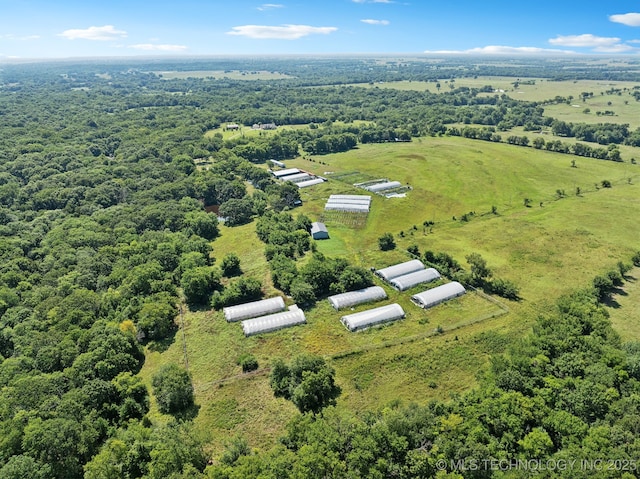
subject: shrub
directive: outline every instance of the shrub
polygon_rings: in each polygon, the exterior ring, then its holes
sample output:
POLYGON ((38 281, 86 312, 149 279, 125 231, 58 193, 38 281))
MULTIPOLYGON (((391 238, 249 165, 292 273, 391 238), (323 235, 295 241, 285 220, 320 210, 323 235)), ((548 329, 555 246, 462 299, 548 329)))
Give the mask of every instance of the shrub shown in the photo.
POLYGON ((248 353, 244 353, 237 359, 237 364, 241 366, 243 373, 251 372, 258 369, 259 365, 257 360, 252 354, 248 353))
POLYGON ((168 414, 173 414, 181 412, 193 406, 194 402, 194 394, 190 376, 187 371, 176 364, 172 363, 163 367, 153 376, 152 380, 153 392, 156 398, 160 412, 168 414))
POLYGON ((385 233, 385 234, 378 238, 379 249, 383 251, 386 251, 395 249, 396 245, 393 235, 390 233, 385 233))

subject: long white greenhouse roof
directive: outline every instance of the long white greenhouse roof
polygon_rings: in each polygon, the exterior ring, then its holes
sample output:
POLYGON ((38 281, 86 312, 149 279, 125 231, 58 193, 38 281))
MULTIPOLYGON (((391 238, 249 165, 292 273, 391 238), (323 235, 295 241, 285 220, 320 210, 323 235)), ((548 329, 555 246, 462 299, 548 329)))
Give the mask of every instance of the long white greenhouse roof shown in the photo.
POLYGON ((332 194, 334 195, 330 195, 329 200, 343 199, 358 200, 366 200, 370 202, 371 200, 371 196, 367 195, 352 195, 332 194))
POLYGON ((398 303, 392 304, 341 317, 341 321, 350 331, 354 331, 370 327, 371 326, 386 322, 393 321, 404 318, 405 314, 402 308, 398 303))
POLYGON ((297 168, 290 168, 286 169, 274 171, 273 170, 273 175, 279 178, 289 175, 296 174, 302 172, 297 168))
POLYGON ((245 336, 249 336, 257 334, 269 332, 296 325, 305 323, 306 319, 303 310, 298 309, 291 310, 245 320, 241 323, 245 336))
POLYGON ((283 298, 279 296, 271 298, 223 308, 223 312, 226 320, 230 322, 251 318, 285 310, 285 304, 283 298))
POLYGON ((316 179, 312 179, 295 183, 299 188, 303 188, 311 186, 322 183, 326 180, 324 180, 320 178, 314 178, 316 179))
POLYGON ((454 281, 429 290, 427 290, 412 296, 410 300, 417 305, 426 309, 443 302, 465 294, 466 290, 460 283, 454 281))
POLYGON ((303 172, 299 172, 301 173, 297 173, 289 175, 288 175, 282 178, 284 181, 299 182, 308 180, 313 178, 310 174, 303 172))
POLYGON ((387 298, 387 294, 383 288, 379 286, 372 286, 366 288, 329 296, 328 301, 336 310, 368 302, 378 301, 387 298))
POLYGON ((368 191, 375 192, 382 191, 399 187, 402 185, 399 181, 388 181, 390 182, 379 183, 363 187, 368 191))
POLYGON ((405 262, 401 263, 377 270, 374 272, 379 276, 386 281, 389 281, 397 277, 425 269, 425 265, 420 261, 415 259, 405 262))
POLYGON ((433 281, 440 278, 439 272, 433 268, 428 268, 426 269, 420 270, 393 278, 390 282, 392 286, 400 291, 403 291, 411 288, 419 284, 433 281))
POLYGON ((325 206, 325 210, 334 210, 352 212, 369 212, 370 208, 368 204, 355 204, 333 203, 327 203, 325 206))
POLYGON ((339 199, 329 198, 326 203, 327 204, 333 204, 337 203, 348 204, 361 204, 368 205, 372 202, 371 201, 370 197, 365 197, 368 199, 339 199))

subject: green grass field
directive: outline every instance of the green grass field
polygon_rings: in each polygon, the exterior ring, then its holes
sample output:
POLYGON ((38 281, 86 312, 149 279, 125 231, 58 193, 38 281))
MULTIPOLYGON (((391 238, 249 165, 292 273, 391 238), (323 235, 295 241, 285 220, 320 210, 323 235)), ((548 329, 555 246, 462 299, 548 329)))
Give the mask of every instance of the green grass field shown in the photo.
POLYGON ((552 99, 559 95, 568 98, 574 98, 568 103, 544 105, 546 116, 569 122, 580 123, 627 123, 632 130, 640 127, 640 103, 629 94, 640 85, 634 82, 583 80, 559 81, 537 78, 489 77, 477 77, 475 78, 460 78, 453 80, 442 80, 438 82, 402 81, 354 85, 366 88, 389 88, 402 90, 439 92, 443 93, 459 87, 480 88, 488 85, 494 88, 495 92, 480 94, 485 95, 505 94, 517 100, 530 101, 543 101, 552 99), (584 92, 594 93, 583 101, 580 95, 584 92), (603 114, 606 111, 614 112, 611 116, 603 114), (440 88, 436 86, 439 82, 440 88), (585 113, 586 108, 589 112, 585 113))
MULTIPOLYGON (((283 430, 284 425, 296 412, 291 403, 272 397, 266 372, 243 376, 236 361, 240 354, 251 351, 264 369, 276 357, 288 358, 303 351, 326 356, 337 371, 337 381, 344 390, 337 406, 358 411, 381 407, 395 399, 425 403, 433 398, 445 399, 474 385, 476 376, 486 365, 489 355, 504 351, 508 344, 529 331, 534 318, 551 307, 559 295, 588 285, 594 275, 610 269, 639 249, 637 219, 640 209, 640 166, 579 158, 577 169, 570 166, 570 156, 527 148, 456 138, 421 138, 409 143, 365 145, 346 153, 289 161, 287 166, 295 166, 330 178, 328 182, 300 191, 304 205, 296 210, 315 220, 322 217, 325 198, 334 193, 368 194, 350 184, 349 177, 385 177, 412 186, 405 198, 384 198, 373 194, 372 209, 361 228, 327 222, 331 239, 318 242, 318 250, 328 255, 344 257, 359 266, 380 268, 406 259, 405 248, 415 244, 422 250, 445 251, 466 266, 465 256, 476 251, 486 259, 495 276, 511 280, 520 287, 522 300, 508 303, 508 315, 487 299, 471 294, 424 312, 409 302, 410 292, 400 293, 388 288, 389 299, 381 304, 399 302, 408 314, 405 320, 359 333, 349 333, 339 322, 340 315, 324 301, 306 312, 308 324, 265 335, 244 339, 239 324, 226 324, 221 312, 204 310, 188 313, 185 318, 187 357, 201 408, 194 424, 208 437, 213 451, 219 451, 230 436, 242 433, 254 447, 267 447, 283 430), (385 231, 393 234, 399 247, 394 251, 380 252, 376 241, 385 231), (595 188, 605 179, 612 182, 612 188, 595 188), (459 221, 462 215, 474 211, 468 222, 459 221), (556 199, 557 189, 565 190, 567 197, 556 199), (423 221, 435 221, 433 228, 423 228, 423 221), (531 207, 524 207, 523 198, 531 198, 531 207), (433 334, 438 325, 446 331, 442 334, 433 334), (578 185, 583 192, 578 197, 574 193, 578 185)), ((239 254, 243 271, 262 280, 269 295, 274 295, 263 254, 264 247, 255 236, 253 224, 235 228, 222 227, 222 235, 212 244, 218 261, 229 251, 239 254)), ((629 282, 612 313, 614 324, 627 339, 640 335, 637 282, 629 282)), ((182 337, 179 333, 165 352, 148 350, 142 376, 147 382, 155 370, 168 360, 184 364, 182 337)))

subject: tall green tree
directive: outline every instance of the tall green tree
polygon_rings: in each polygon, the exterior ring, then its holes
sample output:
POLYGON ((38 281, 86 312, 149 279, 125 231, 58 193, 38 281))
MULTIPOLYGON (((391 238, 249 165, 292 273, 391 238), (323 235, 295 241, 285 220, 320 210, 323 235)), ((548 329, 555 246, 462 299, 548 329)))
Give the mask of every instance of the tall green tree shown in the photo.
POLYGON ((335 371, 320 356, 302 355, 295 357, 289 365, 285 364, 282 360, 277 360, 273 363, 270 378, 270 384, 276 397, 282 397, 290 400, 294 403, 301 413, 309 412, 318 413, 327 406, 335 404, 337 398, 341 393, 341 388, 335 384, 335 371))

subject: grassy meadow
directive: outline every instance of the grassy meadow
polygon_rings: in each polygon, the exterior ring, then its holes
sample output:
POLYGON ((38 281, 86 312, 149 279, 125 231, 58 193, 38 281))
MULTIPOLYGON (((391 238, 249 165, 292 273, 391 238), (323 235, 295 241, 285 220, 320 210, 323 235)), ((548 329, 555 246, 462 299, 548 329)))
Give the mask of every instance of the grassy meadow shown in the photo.
MULTIPOLYGON (((473 386, 491 354, 499 353, 529 330, 536 316, 548 310, 559 295, 588 285, 594 276, 610 269, 639 249, 637 219, 640 209, 640 165, 579 158, 577 168, 571 167, 572 156, 497 143, 445 137, 417 139, 410 143, 365 145, 346 153, 286 161, 288 166, 296 167, 330 178, 326 183, 301 190, 304 205, 295 211, 322 220, 324 203, 331 193, 369 194, 353 186, 348 179, 360 177, 387 178, 412 186, 405 198, 389 198, 373 195, 372 209, 365 223, 356 227, 329 218, 327 224, 331 239, 317 242, 318 250, 330 256, 341 256, 360 266, 380 268, 407 259, 406 248, 416 244, 420 250, 446 251, 466 267, 465 256, 475 251, 485 258, 495 277, 510 279, 520 287, 521 301, 502 301, 504 308, 473 292, 425 312, 409 302, 409 296, 421 288, 401 293, 385 287, 390 298, 379 304, 400 303, 408 316, 402 321, 357 333, 349 333, 338 320, 343 313, 335 312, 324 299, 306 313, 308 324, 268 334, 244 339, 239 323, 227 324, 220 311, 203 310, 187 312, 184 319, 187 358, 200 408, 195 424, 217 452, 233 434, 242 434, 253 447, 266 447, 282 433, 287 420, 297 413, 288 401, 274 398, 268 385, 268 365, 275 357, 289 358, 304 351, 325 356, 336 370, 336 378, 343 391, 337 406, 358 411, 381 407, 395 400, 424 403, 432 399, 446 399, 473 386), (235 360, 245 351, 256 355, 261 369, 255 374, 243 375, 235 360), (385 231, 394 234, 398 249, 381 253, 376 241, 385 231), (603 179, 612 182, 612 188, 601 188, 603 179), (434 227, 423 227, 425 221, 435 221, 434 227), (564 190, 566 196, 558 199, 556 191, 564 190), (524 206, 524 198, 531 199, 531 207, 524 206), (470 212, 469 221, 459 219, 470 212)), ((275 294, 254 224, 233 228, 221 226, 221 236, 213 242, 214 255, 218 261, 229 251, 239 254, 243 271, 261 280, 269 296, 275 294)), ((612 320, 626 340, 640 335, 637 281, 632 281, 612 306, 612 320)), ((148 349, 142 376, 147 382, 160 365, 170 361, 185 364, 181 331, 164 351, 148 349)))
POLYGON ((434 93, 443 93, 459 87, 480 88, 489 85, 495 89, 495 93, 481 93, 481 95, 505 94, 517 100, 530 101, 543 101, 552 99, 559 95, 566 98, 573 97, 569 103, 544 105, 545 115, 560 120, 577 123, 627 123, 632 130, 640 127, 640 104, 629 94, 640 86, 637 82, 586 80, 556 81, 538 78, 493 77, 480 76, 475 78, 459 78, 437 82, 404 81, 354 85, 366 88, 387 88, 416 91, 428 91, 434 93), (581 96, 583 92, 594 93, 583 101, 581 96), (613 115, 604 115, 605 111, 613 112, 613 115), (436 87, 439 82, 440 88, 436 87))

